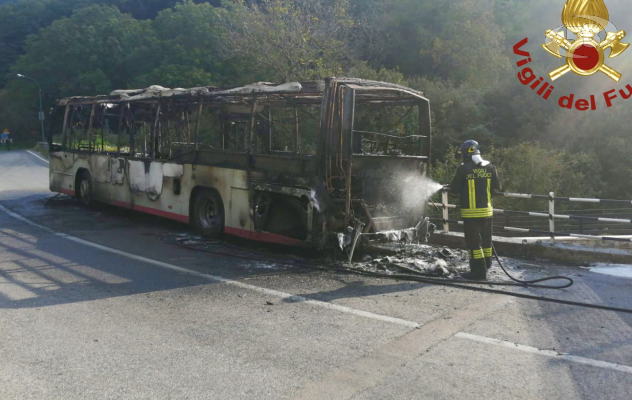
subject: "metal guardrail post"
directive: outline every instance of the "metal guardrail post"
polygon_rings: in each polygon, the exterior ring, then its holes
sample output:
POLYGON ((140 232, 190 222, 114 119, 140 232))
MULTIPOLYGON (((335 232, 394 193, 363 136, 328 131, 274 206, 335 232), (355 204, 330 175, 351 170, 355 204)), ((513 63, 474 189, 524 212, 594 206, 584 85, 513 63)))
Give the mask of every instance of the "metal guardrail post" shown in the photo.
POLYGON ((447 222, 449 219, 449 207, 448 209, 449 201, 449 196, 447 191, 443 189, 442 194, 442 206, 443 226, 443 232, 445 233, 449 233, 449 223, 447 222))
POLYGON ((554 219, 555 213, 555 196, 554 192, 550 192, 549 195, 549 231, 551 236, 551 240, 554 241, 555 239, 555 217, 554 219))

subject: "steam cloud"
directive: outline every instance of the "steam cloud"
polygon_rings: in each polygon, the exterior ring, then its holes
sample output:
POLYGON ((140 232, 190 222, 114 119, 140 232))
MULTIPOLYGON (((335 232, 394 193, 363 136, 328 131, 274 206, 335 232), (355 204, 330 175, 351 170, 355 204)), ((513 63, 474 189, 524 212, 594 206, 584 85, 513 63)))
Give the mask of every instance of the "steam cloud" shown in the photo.
POLYGON ((441 190, 443 186, 429 178, 418 173, 412 173, 400 173, 395 178, 395 186, 399 193, 402 207, 406 210, 410 210, 417 209, 424 206, 428 199, 441 190))

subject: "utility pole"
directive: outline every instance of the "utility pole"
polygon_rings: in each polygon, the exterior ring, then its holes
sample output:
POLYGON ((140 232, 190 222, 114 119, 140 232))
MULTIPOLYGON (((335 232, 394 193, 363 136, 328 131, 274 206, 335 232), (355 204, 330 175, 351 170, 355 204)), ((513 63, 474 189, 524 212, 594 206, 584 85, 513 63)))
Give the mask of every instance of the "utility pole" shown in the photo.
POLYGON ((42 92, 40 84, 34 79, 29 77, 22 74, 17 74, 18 77, 28 79, 32 81, 38 86, 39 104, 39 108, 38 119, 39 119, 41 123, 41 127, 42 143, 46 143, 47 141, 46 140, 44 128, 44 119, 45 119, 43 110, 42 105, 42 92))

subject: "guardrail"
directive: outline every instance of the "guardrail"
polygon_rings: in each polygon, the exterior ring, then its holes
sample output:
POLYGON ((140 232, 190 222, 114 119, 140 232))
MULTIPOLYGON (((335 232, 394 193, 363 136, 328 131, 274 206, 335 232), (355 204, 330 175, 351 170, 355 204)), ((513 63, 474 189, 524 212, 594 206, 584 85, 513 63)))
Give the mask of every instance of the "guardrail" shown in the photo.
MULTIPOLYGON (((540 218, 547 218, 549 222, 549 231, 542 230, 503 226, 503 229, 510 232, 531 233, 545 235, 549 236, 553 240, 557 237, 573 237, 598 240, 625 242, 632 242, 632 238, 623 238, 610 236, 577 234, 565 232, 557 232, 555 226, 556 220, 569 220, 601 222, 632 225, 632 219, 597 217, 581 215, 576 215, 556 214, 555 210, 556 202, 567 202, 616 204, 627 205, 632 205, 632 201, 628 200, 620 200, 562 197, 556 197, 554 192, 544 195, 524 194, 499 192, 495 195, 511 198, 530 199, 542 199, 548 201, 549 209, 549 213, 539 212, 530 212, 499 209, 494 209, 494 213, 505 214, 521 215, 540 218)), ((442 218, 443 232, 448 233, 450 230, 449 223, 455 223, 463 226, 463 221, 449 219, 449 209, 458 209, 461 207, 449 203, 448 192, 444 190, 442 193, 442 203, 428 202, 436 207, 440 207, 442 212, 442 218)))

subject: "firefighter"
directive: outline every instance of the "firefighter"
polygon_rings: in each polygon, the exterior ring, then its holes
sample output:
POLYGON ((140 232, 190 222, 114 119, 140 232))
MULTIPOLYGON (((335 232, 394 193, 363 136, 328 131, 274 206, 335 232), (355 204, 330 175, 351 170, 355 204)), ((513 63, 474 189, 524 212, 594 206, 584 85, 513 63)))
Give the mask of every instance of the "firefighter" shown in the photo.
POLYGON ((449 188, 452 193, 459 196, 460 200, 461 216, 464 222, 465 239, 470 261, 471 277, 476 280, 487 280, 487 271, 492 265, 492 235, 493 217, 492 196, 501 189, 501 187, 496 168, 489 162, 482 159, 479 144, 473 140, 467 140, 460 148, 458 153, 462 156, 463 163, 459 167, 449 188))

